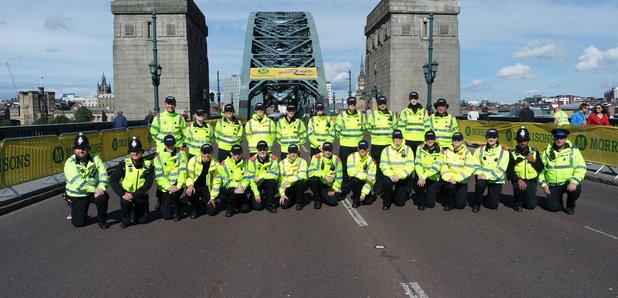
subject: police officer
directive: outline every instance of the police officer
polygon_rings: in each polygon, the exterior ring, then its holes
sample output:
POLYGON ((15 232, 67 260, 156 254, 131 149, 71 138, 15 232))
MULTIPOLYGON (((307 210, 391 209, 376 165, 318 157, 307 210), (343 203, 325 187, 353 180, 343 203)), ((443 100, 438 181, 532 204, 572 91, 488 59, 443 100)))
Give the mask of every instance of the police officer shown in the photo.
POLYGON ((129 157, 126 158, 117 165, 112 173, 110 180, 110 184, 115 193, 120 199, 122 218, 120 228, 124 229, 132 224, 132 215, 135 219, 135 223, 144 224, 148 223, 149 207, 149 199, 148 192, 152 186, 154 178, 154 168, 152 160, 144 160, 143 155, 144 151, 140 140, 134 136, 128 145, 128 151, 129 157))
POLYGON ((433 105, 436 109, 436 113, 429 117, 429 129, 435 132, 436 136, 436 140, 441 148, 446 148, 452 145, 452 141, 451 138, 453 134, 459 131, 457 119, 453 116, 448 113, 447 110, 449 106, 445 99, 441 98, 433 105))
POLYGON ((514 193, 514 211, 523 212, 522 206, 527 209, 534 209, 537 205, 537 198, 536 194, 537 184, 537 179, 539 174, 544 168, 539 151, 535 148, 529 147, 530 133, 523 125, 516 133, 515 137, 517 144, 515 148, 510 151, 510 159, 509 166, 507 170, 507 175, 512 184, 514 193))
POLYGON ((280 145, 281 149, 281 159, 285 159, 287 156, 287 150, 290 144, 297 144, 301 146, 305 143, 307 138, 306 132, 306 127, 303 121, 296 117, 296 106, 292 105, 288 105, 286 111, 286 117, 278 120, 277 125, 277 141, 280 145))
POLYGON ((442 151, 436 142, 436 134, 432 131, 427 131, 424 135, 425 143, 418 146, 416 151, 415 166, 415 170, 418 178, 414 186, 415 192, 417 195, 417 204, 419 210, 425 210, 425 208, 434 208, 440 187, 439 178, 440 180, 440 171, 443 161, 442 151))
POLYGON ((193 157, 188 161, 188 170, 186 183, 187 187, 185 193, 190 203, 190 215, 191 219, 198 218, 200 211, 200 200, 206 208, 206 213, 212 216, 217 213, 219 204, 217 200, 220 182, 218 178, 219 163, 212 157, 213 151, 213 147, 209 144, 203 144, 200 149, 201 154, 193 157))
POLYGON ((383 210, 389 210, 394 200, 395 205, 400 206, 405 205, 405 201, 409 196, 409 188, 412 175, 414 171, 414 157, 413 150, 404 143, 403 138, 403 134, 401 130, 395 129, 392 134, 392 144, 384 149, 381 154, 380 168, 384 174, 383 181, 383 192, 382 196, 383 204, 383 210))
POLYGON ((409 95, 409 104, 400 114, 398 122, 398 128, 403 132, 406 144, 408 146, 413 149, 416 156, 417 152, 418 146, 423 144, 424 134, 428 130, 429 124, 429 116, 427 110, 418 102, 419 96, 417 92, 413 91, 409 95))
POLYGON ((291 207, 292 202, 296 201, 296 210, 302 210, 304 206, 303 197, 304 199, 304 193, 307 188, 307 184, 306 184, 308 168, 307 162, 303 159, 299 157, 299 150, 297 144, 291 144, 288 148, 288 156, 279 163, 280 171, 279 184, 280 204, 283 209, 291 207))
POLYGON ((248 163, 247 170, 246 179, 250 179, 250 187, 253 194, 254 206, 254 210, 261 210, 265 208, 272 213, 277 213, 274 197, 278 190, 279 168, 279 162, 276 156, 268 153, 269 149, 268 145, 264 140, 257 142, 257 149, 258 153, 250 158, 248 163))
POLYGON ((254 115, 249 119, 245 125, 245 134, 247 139, 250 156, 254 156, 258 152, 256 148, 259 141, 261 140, 265 141, 268 147, 272 150, 272 147, 276 138, 276 125, 274 121, 265 115, 265 107, 263 103, 256 103, 254 115))
POLYGON ((358 144, 358 151, 349 155, 347 159, 347 169, 350 179, 350 183, 352 195, 352 208, 358 208, 361 204, 370 204, 375 200, 375 196, 370 195, 374 184, 376 180, 377 165, 375 160, 368 154, 369 144, 366 140, 361 140, 358 144))
POLYGON ((224 107, 224 111, 225 115, 217 123, 214 134, 214 137, 218 147, 218 160, 223 161, 229 157, 231 148, 235 145, 240 145, 243 137, 243 128, 241 122, 235 115, 235 110, 232 104, 226 104, 224 107))
POLYGON ((154 160, 155 172, 155 179, 157 183, 157 197, 161 199, 159 209, 163 218, 166 220, 173 219, 175 222, 180 221, 179 200, 183 192, 182 188, 185 185, 187 173, 187 158, 185 152, 175 147, 176 141, 174 135, 168 135, 164 138, 165 150, 158 153, 154 160))
POLYGON ((393 112, 388 109, 387 104, 387 98, 384 96, 379 96, 377 100, 378 110, 373 112, 368 116, 366 128, 371 134, 371 156, 377 163, 377 170, 375 188, 376 195, 382 193, 382 183, 384 175, 381 170, 380 165, 380 161, 382 150, 388 146, 391 145, 393 132, 397 122, 396 117, 393 112))
POLYGON ((586 169, 586 165, 579 149, 573 146, 571 142, 567 140, 568 130, 559 128, 551 131, 554 138, 554 143, 548 145, 546 149, 541 153, 541 158, 544 165, 544 169, 539 176, 539 182, 547 196, 547 210, 554 212, 563 210, 570 215, 574 214, 576 202, 581 193, 581 183, 585 177, 586 169), (566 208, 564 208, 563 201, 563 194, 567 194, 566 208))
POLYGON ((460 209, 464 209, 466 205, 466 197, 469 179, 473 174, 478 166, 478 162, 473 153, 469 151, 464 143, 464 136, 459 132, 452 134, 452 145, 443 150, 443 163, 441 169, 441 181, 445 186, 445 190, 447 197, 447 201, 444 207, 444 211, 449 211, 455 208, 460 209))
POLYGON ((184 130, 186 126, 186 121, 182 116, 175 111, 176 103, 175 97, 171 96, 167 96, 165 99, 165 104, 166 110, 154 117, 150 127, 150 133, 157 145, 157 152, 161 152, 165 150, 164 139, 165 136, 170 135, 174 136, 177 144, 173 145, 177 148, 183 147, 184 143, 184 130))
POLYGON ((486 130, 486 135, 487 143, 479 147, 474 153, 475 158, 479 161, 479 166, 476 171, 475 195, 471 211, 475 213, 479 212, 485 190, 487 188, 488 196, 485 206, 490 209, 498 209, 502 186, 506 180, 506 173, 509 163, 509 155, 508 148, 500 146, 498 139, 500 133, 494 128, 486 130))
POLYGON ((308 183, 312 191, 315 209, 320 209, 323 201, 332 206, 336 206, 338 204, 339 196, 337 192, 339 192, 341 188, 341 183, 343 178, 342 167, 342 162, 339 157, 338 157, 332 153, 333 147, 331 142, 325 142, 322 146, 322 152, 317 154, 312 157, 309 167, 309 178, 308 183))
POLYGON ((201 154, 200 149, 203 144, 212 144, 213 142, 214 134, 213 130, 209 124, 205 120, 205 114, 203 109, 198 109, 194 115, 194 121, 189 123, 185 131, 185 143, 188 148, 189 158, 196 156, 201 154))
MULTIPOLYGON (((364 115, 356 110, 356 101, 355 97, 349 97, 347 100, 347 104, 348 108, 344 111, 340 112, 335 122, 336 135, 340 142, 339 157, 346 160, 349 155, 357 151, 357 143, 363 139, 366 123, 364 115)), ((349 193, 350 189, 349 182, 349 178, 347 172, 347 165, 343 163, 343 177, 342 192, 345 194, 349 193)))
POLYGON ((325 115, 324 110, 325 108, 323 103, 317 103, 315 108, 316 110, 316 115, 310 118, 308 124, 308 138, 310 142, 311 146, 311 156, 312 156, 321 152, 321 147, 324 142, 334 142, 335 134, 335 129, 334 124, 330 116, 325 115))
POLYGON ((249 200, 247 196, 246 190, 250 183, 250 179, 245 179, 247 167, 247 162, 242 156, 242 147, 239 145, 233 145, 231 149, 231 155, 221 162, 221 165, 219 169, 219 178, 221 183, 220 192, 221 201, 226 203, 227 205, 226 217, 232 217, 237 210, 243 213, 249 212, 251 208, 249 204, 249 200))
POLYGON ((110 227, 107 221, 107 215, 109 195, 105 190, 107 188, 109 179, 105 165, 98 155, 90 155, 89 139, 81 133, 74 140, 74 155, 70 156, 65 163, 64 168, 64 173, 66 180, 66 196, 70 203, 71 211, 71 223, 76 227, 81 227, 87 225, 88 214, 88 210, 90 203, 94 203, 97 208, 97 216, 98 224, 101 229, 106 229, 110 227))

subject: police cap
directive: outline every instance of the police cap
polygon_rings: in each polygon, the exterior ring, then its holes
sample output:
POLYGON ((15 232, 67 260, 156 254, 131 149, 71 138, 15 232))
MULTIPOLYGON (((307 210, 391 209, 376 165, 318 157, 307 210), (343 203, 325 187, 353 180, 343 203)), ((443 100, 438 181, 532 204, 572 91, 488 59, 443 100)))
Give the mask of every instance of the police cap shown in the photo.
POLYGON ((436 135, 434 131, 428 130, 430 131, 425 132, 424 139, 427 140, 434 140, 436 139, 436 135))
POLYGON ((258 142, 256 147, 258 151, 259 150, 268 150, 268 144, 263 140, 262 140, 258 142))
POLYGON ((226 104, 224 107, 224 112, 235 112, 234 106, 231 104, 226 104))
POLYGON ((486 138, 498 138, 499 134, 497 130, 498 129, 491 128, 487 130, 486 134, 486 138))
POLYGON ((530 139, 530 134, 528 130, 523 126, 521 128, 517 130, 515 138, 518 141, 529 141, 530 139))
POLYGON ((211 153, 213 152, 213 148, 212 145, 205 143, 207 144, 203 144, 200 149, 201 153, 211 153))
POLYGON ((288 146, 288 153, 298 153, 299 149, 297 145, 296 144, 292 144, 288 146))
POLYGON ((395 129, 392 134, 392 138, 395 139, 403 139, 403 135, 401 130, 397 129, 395 129))
POLYGON ((128 152, 142 152, 144 151, 140 140, 135 136, 134 136, 129 143, 128 148, 128 152))
POLYGON ((325 151, 332 151, 333 147, 333 146, 331 142, 325 142, 322 147, 322 150, 325 151))
POLYGON ((90 149, 89 141, 88 138, 81 133, 79 133, 79 134, 74 140, 74 144, 73 148, 76 149, 90 149))
POLYGON ((242 152, 243 151, 241 146, 237 144, 236 144, 232 146, 231 151, 234 154, 241 154, 242 152))
POLYGON ((172 135, 166 135, 163 141, 164 145, 168 146, 172 146, 176 144, 176 140, 174 136, 172 135))
POLYGON ((359 141, 358 145, 358 149, 362 149, 367 150, 369 148, 369 144, 366 140, 362 140, 360 141, 359 141))
POLYGON ((347 105, 356 105, 357 102, 355 97, 348 97, 347 101, 347 105))
POLYGON ((561 128, 556 128, 558 129, 553 129, 551 132, 554 137, 557 138, 566 138, 569 134, 570 133, 568 130, 561 128))
POLYGON ((165 103, 174 104, 176 104, 176 100, 174 96, 167 96, 165 99, 165 103))
POLYGON ((458 132, 457 132, 452 135, 452 141, 463 141, 464 139, 464 137, 462 133, 458 132))

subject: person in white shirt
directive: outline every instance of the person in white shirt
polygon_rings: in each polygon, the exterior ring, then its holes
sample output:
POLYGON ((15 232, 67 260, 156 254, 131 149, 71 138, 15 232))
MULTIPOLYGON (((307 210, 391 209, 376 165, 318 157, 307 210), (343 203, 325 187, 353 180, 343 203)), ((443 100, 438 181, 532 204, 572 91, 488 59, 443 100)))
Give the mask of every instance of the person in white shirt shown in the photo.
POLYGON ((477 111, 475 106, 471 106, 471 110, 468 112, 467 117, 468 120, 472 120, 474 121, 478 120, 479 116, 479 115, 478 111, 477 111))

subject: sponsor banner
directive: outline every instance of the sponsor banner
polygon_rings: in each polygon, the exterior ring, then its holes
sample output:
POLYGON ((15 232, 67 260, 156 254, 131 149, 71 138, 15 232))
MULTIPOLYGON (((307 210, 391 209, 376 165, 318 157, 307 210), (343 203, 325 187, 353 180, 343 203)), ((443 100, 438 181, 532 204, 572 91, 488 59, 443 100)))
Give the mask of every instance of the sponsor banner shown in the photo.
POLYGON ((54 158, 53 151, 58 142, 58 137, 54 136, 42 136, 37 137, 6 139, 0 143, 0 188, 5 188, 14 185, 53 175, 58 173, 58 168, 54 166, 52 161, 54 158))
POLYGON ((127 137, 127 130, 123 129, 121 130, 102 130, 100 134, 101 144, 102 146, 101 157, 104 161, 108 161, 122 156, 127 155, 128 144, 127 137))
POLYGON ((253 80, 282 79, 318 79, 317 68, 313 67, 301 67, 297 68, 250 68, 250 79, 253 80))
POLYGON ((127 137, 129 141, 135 136, 140 140, 145 151, 156 146, 154 139, 151 136, 149 132, 149 127, 145 126, 140 126, 138 127, 132 127, 128 128, 127 135, 127 137))
MULTIPOLYGON (((579 148, 585 160, 591 162, 597 163, 610 166, 618 166, 618 127, 606 126, 563 126, 559 128, 564 128, 570 131, 568 139, 572 144, 579 148)), ((459 127, 467 142, 482 144, 486 143, 485 132, 490 128, 497 128, 500 134, 499 139, 499 143, 513 149, 516 145, 515 135, 517 131, 524 123, 498 122, 492 122, 459 120, 459 127)), ((551 130, 559 127, 553 124, 535 123, 525 123, 525 127, 529 130, 531 139, 529 145, 542 151, 554 141, 551 130)))

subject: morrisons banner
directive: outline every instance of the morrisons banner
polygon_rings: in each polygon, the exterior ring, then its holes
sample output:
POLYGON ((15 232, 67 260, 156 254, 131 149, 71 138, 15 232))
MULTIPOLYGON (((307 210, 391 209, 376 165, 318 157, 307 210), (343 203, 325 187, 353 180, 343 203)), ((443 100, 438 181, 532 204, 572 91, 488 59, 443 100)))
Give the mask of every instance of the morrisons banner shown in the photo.
POLYGON ((317 68, 313 67, 300 68, 250 68, 250 80, 286 79, 318 79, 317 68))

